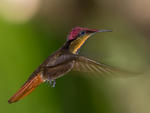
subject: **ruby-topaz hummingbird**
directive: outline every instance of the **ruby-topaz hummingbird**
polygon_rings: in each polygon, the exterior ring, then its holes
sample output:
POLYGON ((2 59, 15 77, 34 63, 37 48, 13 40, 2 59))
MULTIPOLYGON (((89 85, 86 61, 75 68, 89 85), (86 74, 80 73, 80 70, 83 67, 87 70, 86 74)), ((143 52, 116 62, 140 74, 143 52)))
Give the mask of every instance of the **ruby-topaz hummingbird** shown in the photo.
POLYGON ((72 70, 84 72, 98 72, 100 75, 112 73, 112 72, 116 71, 116 69, 104 64, 100 63, 97 62, 83 56, 78 55, 78 51, 87 39, 94 34, 100 32, 109 32, 112 30, 101 30, 91 29, 79 27, 76 27, 72 29, 67 38, 67 40, 63 46, 47 58, 31 75, 22 87, 7 101, 10 103, 12 103, 17 101, 21 99, 30 93, 39 85, 44 82, 49 81, 54 88, 56 82, 54 81, 58 78, 61 77, 65 74, 72 70))

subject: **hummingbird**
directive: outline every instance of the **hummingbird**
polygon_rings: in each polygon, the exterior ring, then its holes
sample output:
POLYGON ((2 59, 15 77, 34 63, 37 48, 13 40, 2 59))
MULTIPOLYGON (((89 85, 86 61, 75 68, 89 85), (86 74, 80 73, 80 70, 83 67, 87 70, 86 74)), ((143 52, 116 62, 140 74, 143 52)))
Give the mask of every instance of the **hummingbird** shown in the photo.
POLYGON ((100 75, 105 74, 110 74, 116 71, 118 71, 117 69, 110 66, 90 59, 83 56, 78 55, 79 50, 84 43, 85 43, 88 38, 95 34, 99 32, 110 32, 113 30, 107 30, 103 29, 101 30, 84 28, 82 27, 76 27, 74 28, 73 28, 67 37, 67 40, 64 45, 51 55, 36 69, 22 86, 8 101, 9 103, 13 103, 20 100, 21 99, 29 94, 38 86, 42 83, 46 82, 46 81, 50 82, 51 86, 54 87, 56 83, 55 80, 61 77, 71 71, 71 70, 83 72, 98 72, 100 75))

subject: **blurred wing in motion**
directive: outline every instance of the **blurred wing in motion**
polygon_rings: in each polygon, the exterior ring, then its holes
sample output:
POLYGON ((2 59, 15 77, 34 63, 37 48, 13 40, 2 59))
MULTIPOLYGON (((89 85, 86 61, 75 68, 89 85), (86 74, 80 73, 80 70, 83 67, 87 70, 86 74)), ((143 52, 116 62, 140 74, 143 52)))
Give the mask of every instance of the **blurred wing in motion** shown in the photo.
POLYGON ((43 80, 41 75, 39 72, 39 74, 35 76, 32 78, 31 78, 28 80, 27 81, 18 91, 19 92, 17 92, 7 101, 10 103, 16 102, 17 101, 21 99, 31 93, 37 86, 43 82, 43 80))
POLYGON ((117 76, 124 75, 123 77, 132 76, 134 76, 138 74, 138 73, 131 72, 115 68, 112 67, 104 64, 100 63, 97 62, 82 56, 77 56, 75 62, 73 69, 75 71, 86 72, 90 73, 99 74, 102 76, 107 75, 115 77, 113 75, 117 76))

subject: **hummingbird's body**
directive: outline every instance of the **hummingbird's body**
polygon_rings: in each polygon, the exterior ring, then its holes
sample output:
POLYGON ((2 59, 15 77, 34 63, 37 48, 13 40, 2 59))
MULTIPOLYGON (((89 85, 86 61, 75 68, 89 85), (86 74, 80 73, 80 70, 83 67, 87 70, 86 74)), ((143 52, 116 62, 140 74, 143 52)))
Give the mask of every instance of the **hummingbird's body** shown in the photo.
POLYGON ((57 79, 58 78, 66 73, 72 69, 73 65, 73 63, 74 55, 65 50, 61 49, 59 50, 54 53, 43 62, 43 64, 41 64, 37 71, 41 72, 42 70, 43 74, 43 79, 48 81, 57 79))
POLYGON ((95 71, 100 73, 101 74, 110 74, 115 71, 117 71, 115 69, 111 67, 97 62, 89 59, 85 57, 81 56, 78 55, 78 51, 80 48, 89 37, 97 32, 108 32, 111 30, 99 30, 77 27, 73 29, 72 30, 70 34, 69 33, 66 43, 63 45, 64 46, 55 52, 44 61, 32 74, 27 81, 19 90, 15 95, 10 98, 8 102, 11 103, 15 102, 27 95, 34 90, 37 86, 46 81, 48 81, 51 83, 53 80, 53 86, 55 86, 55 79, 56 79, 62 76, 73 69, 73 70, 77 71, 88 72, 93 72, 95 71))

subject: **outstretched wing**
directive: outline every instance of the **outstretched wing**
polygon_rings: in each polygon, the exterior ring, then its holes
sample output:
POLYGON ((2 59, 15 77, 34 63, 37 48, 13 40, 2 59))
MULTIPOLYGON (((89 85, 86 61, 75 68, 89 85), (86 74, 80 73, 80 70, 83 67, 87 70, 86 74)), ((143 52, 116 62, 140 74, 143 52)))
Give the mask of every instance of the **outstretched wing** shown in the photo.
POLYGON ((115 68, 112 67, 101 63, 99 63, 95 61, 82 56, 77 56, 75 60, 75 61, 74 65, 73 70, 82 72, 86 72, 91 73, 103 75, 111 75, 109 76, 113 75, 118 76, 123 75, 128 76, 137 75, 138 73, 131 72, 115 68))

